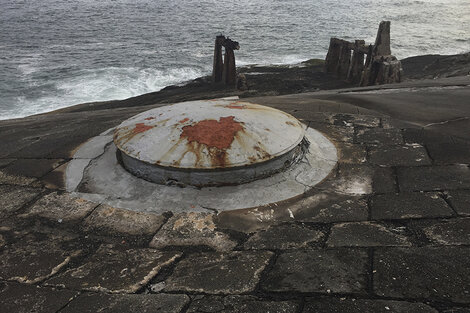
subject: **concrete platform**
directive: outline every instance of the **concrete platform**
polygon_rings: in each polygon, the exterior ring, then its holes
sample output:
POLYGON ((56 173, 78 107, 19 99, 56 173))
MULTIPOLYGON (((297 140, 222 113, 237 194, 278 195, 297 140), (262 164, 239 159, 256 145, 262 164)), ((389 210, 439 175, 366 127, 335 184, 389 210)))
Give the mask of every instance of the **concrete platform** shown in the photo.
POLYGON ((470 143, 470 77, 404 83, 398 85, 248 99, 243 100, 270 106, 286 111, 333 142, 338 152, 338 162, 330 175, 298 197, 259 207, 225 211, 222 204, 201 210, 175 212, 171 205, 159 212, 137 212, 105 205, 98 197, 81 200, 69 194, 64 176, 74 155, 75 170, 82 169, 93 159, 105 153, 99 138, 87 153, 76 154, 83 143, 118 125, 127 118, 160 105, 50 114, 0 122, 0 312, 93 312, 106 308, 111 312, 326 312, 470 312, 470 306, 470 157, 468 147, 470 143))

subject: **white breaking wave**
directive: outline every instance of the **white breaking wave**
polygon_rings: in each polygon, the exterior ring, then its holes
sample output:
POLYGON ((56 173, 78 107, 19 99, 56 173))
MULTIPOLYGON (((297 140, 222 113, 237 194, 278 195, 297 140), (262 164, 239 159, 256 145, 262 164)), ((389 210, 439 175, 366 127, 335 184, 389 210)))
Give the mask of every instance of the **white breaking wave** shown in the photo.
POLYGON ((160 90, 166 86, 197 78, 203 75, 202 71, 197 69, 186 67, 163 70, 148 68, 144 69, 134 68, 125 68, 109 67, 95 70, 84 70, 81 74, 74 77, 68 78, 63 81, 56 84, 56 90, 36 99, 30 99, 20 96, 16 99, 18 104, 15 111, 0 109, 0 120, 7 119, 17 118, 51 111, 81 103, 114 100, 119 100, 143 94, 160 90))

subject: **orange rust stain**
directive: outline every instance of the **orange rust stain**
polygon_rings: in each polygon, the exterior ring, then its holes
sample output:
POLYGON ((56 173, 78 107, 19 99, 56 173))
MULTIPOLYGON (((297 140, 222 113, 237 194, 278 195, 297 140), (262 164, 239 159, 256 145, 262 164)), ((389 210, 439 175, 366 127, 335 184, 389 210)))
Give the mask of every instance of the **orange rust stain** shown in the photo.
POLYGON ((156 118, 154 117, 147 117, 149 118, 145 118, 145 120, 152 120, 156 118))
POLYGON ((190 118, 185 118, 181 120, 180 119, 179 123, 182 124, 190 120, 188 119, 190 118))
POLYGON ((187 138, 189 142, 196 142, 205 145, 210 148, 213 147, 221 150, 229 148, 234 140, 235 134, 243 129, 241 123, 234 121, 234 116, 230 116, 226 117, 222 117, 218 120, 203 120, 193 125, 184 126, 182 134, 179 136, 182 138, 187 138))
POLYGON ((143 123, 137 123, 136 125, 135 123, 135 128, 131 131, 135 134, 144 132, 150 129, 154 128, 154 126, 150 126, 146 125, 143 123))

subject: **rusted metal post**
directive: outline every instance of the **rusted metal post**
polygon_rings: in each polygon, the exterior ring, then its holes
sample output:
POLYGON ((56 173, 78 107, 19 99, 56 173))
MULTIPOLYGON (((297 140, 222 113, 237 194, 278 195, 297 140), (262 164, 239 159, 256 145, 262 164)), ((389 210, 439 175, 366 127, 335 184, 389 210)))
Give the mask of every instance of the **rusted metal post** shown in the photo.
POLYGON ((226 38, 223 44, 225 48, 224 62, 223 67, 223 80, 226 86, 236 86, 237 80, 236 66, 235 59, 234 50, 239 50, 239 43, 228 38, 226 38))
POLYGON ((365 44, 365 40, 355 40, 352 59, 348 74, 348 80, 353 83, 359 83, 361 79, 362 72, 364 68, 364 55, 363 48, 365 44))
POLYGON ((214 55, 213 63, 212 80, 215 84, 216 83, 222 82, 223 76, 223 66, 222 51, 222 47, 224 42, 226 38, 222 35, 218 35, 215 40, 214 55))

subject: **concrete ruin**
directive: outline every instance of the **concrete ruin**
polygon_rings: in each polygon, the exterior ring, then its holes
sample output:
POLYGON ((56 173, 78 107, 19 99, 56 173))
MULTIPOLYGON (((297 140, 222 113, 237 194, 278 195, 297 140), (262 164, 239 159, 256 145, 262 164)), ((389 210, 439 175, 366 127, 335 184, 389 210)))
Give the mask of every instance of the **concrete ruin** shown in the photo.
POLYGON ((365 40, 357 40, 353 43, 348 41, 336 38, 331 38, 328 53, 326 57, 325 72, 335 74, 340 78, 361 86, 366 86, 401 82, 402 72, 401 62, 395 56, 391 55, 390 40, 390 21, 381 21, 374 45, 365 45, 365 40), (367 57, 364 63, 364 58, 367 54, 367 57))
POLYGON ((235 59, 234 50, 239 50, 239 42, 234 41, 229 38, 222 35, 216 36, 214 51, 213 69, 212 76, 213 83, 221 83, 227 86, 231 86, 235 87, 237 84, 237 77, 235 59), (222 61, 222 46, 226 50, 222 61))

